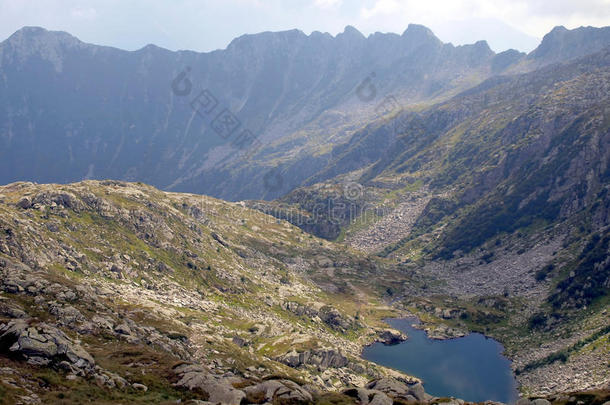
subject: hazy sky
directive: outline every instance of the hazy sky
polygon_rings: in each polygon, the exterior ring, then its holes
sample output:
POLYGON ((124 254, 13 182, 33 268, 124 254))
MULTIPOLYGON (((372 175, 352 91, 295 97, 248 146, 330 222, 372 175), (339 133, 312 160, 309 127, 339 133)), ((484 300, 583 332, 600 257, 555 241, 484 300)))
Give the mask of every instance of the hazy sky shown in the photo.
POLYGON ((573 28, 584 25, 602 26, 610 25, 610 0, 0 0, 0 40, 5 39, 24 25, 35 25, 50 29, 68 31, 84 41, 133 50, 150 43, 174 50, 183 49, 206 51, 226 47, 233 38, 243 34, 299 28, 307 33, 317 30, 334 34, 341 32, 346 25, 353 25, 366 35, 377 31, 402 33, 409 23, 423 24, 431 28, 441 40, 456 44, 471 43, 485 38, 494 50, 501 51, 511 47, 526 51, 533 49, 545 33, 557 25, 573 28))

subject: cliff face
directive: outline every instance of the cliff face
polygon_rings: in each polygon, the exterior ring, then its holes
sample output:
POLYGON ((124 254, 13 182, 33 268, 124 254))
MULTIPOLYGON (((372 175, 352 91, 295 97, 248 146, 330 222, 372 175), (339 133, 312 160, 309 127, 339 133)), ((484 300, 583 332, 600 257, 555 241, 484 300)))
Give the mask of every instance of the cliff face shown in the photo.
MULTIPOLYGON (((411 194, 414 198, 419 187, 421 196, 445 195, 441 201, 434 200, 420 218, 414 218, 419 232, 436 225, 447 215, 458 214, 443 230, 445 237, 437 244, 441 250, 436 253, 449 258, 455 250, 469 251, 496 235, 524 227, 537 219, 564 221, 587 208, 595 209, 596 229, 607 225, 604 190, 607 184, 608 140, 608 70, 609 54, 607 50, 569 64, 555 65, 527 74, 494 78, 445 102, 417 113, 405 112, 390 120, 376 122, 359 131, 347 142, 332 149, 334 159, 308 180, 313 186, 296 190, 281 199, 282 203, 295 205, 310 212, 335 190, 328 203, 354 208, 360 214, 363 206, 383 204, 383 195, 390 193, 393 199, 411 194), (363 188, 350 201, 341 188, 351 182, 363 188)), ((333 238, 338 236, 339 231, 329 234, 322 228, 318 235, 333 238)), ((345 217, 344 225, 353 219, 345 217)))
POLYGON ((86 44, 64 32, 52 32, 39 28, 23 28, 0 45, 0 70, 2 74, 0 104, 0 138, 2 142, 2 183, 26 179, 42 182, 65 182, 93 178, 111 178, 143 181, 160 187, 205 193, 233 199, 262 196, 260 186, 251 188, 236 179, 232 185, 225 176, 213 175, 215 169, 232 161, 240 170, 251 164, 243 157, 274 141, 286 142, 315 121, 318 130, 301 132, 296 144, 304 144, 321 131, 340 132, 343 127, 361 123, 374 114, 372 100, 383 88, 368 82, 359 87, 369 75, 388 88, 395 88, 403 100, 417 101, 464 86, 458 82, 462 75, 485 75, 494 53, 474 47, 456 48, 443 44, 427 29, 413 26, 402 35, 377 35, 368 39, 351 27, 336 37, 319 33, 308 36, 297 30, 244 36, 236 39, 224 50, 201 54, 193 52, 171 52, 151 45, 134 52, 86 44), (210 104, 201 112, 201 92, 204 88, 210 104))
POLYGON ((68 34, 25 27, 0 44, 0 183, 22 180, 61 182, 110 178, 145 182, 165 189, 203 193, 231 200, 278 197, 300 185, 335 157, 327 152, 366 123, 410 104, 437 102, 479 83, 489 77, 516 68, 527 70, 593 52, 607 44, 607 29, 590 29, 550 33, 539 49, 527 57, 514 51, 495 56, 484 41, 457 47, 440 42, 426 27, 411 25, 402 35, 377 33, 367 38, 351 27, 335 37, 318 32, 308 36, 297 30, 237 37, 226 49, 208 53, 172 52, 150 45, 134 52, 86 44, 68 34), (264 177, 273 166, 279 166, 284 181, 277 187, 268 187, 264 177))

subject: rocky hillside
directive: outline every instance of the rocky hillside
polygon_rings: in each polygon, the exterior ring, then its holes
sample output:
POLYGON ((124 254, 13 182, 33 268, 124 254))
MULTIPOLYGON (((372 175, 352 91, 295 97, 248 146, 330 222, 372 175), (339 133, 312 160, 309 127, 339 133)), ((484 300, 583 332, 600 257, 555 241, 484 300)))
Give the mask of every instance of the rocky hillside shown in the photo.
MULTIPOLYGON (((379 320, 403 312, 380 303, 381 292, 399 288, 409 277, 385 260, 371 258, 332 243, 312 237, 292 225, 237 204, 194 195, 165 193, 148 186, 114 181, 88 182, 62 186, 15 183, 0 188, 0 403, 13 404, 131 403, 320 404, 464 403, 458 400, 428 396, 417 379, 364 361, 359 356, 362 346, 377 340, 391 345, 405 338, 400 332, 389 329, 379 320), (368 281, 372 277, 385 281, 371 287, 368 281)), ((573 403, 584 400, 601 404, 609 395, 604 391, 555 395, 534 404, 573 403)))
POLYGON ((608 241, 610 205, 608 198, 610 112, 610 47, 604 50, 569 63, 552 65, 530 73, 495 77, 445 102, 418 112, 404 112, 391 119, 373 123, 333 150, 336 159, 309 180, 317 183, 295 190, 278 201, 249 203, 255 208, 286 219, 319 236, 343 242, 353 248, 396 261, 419 282, 403 288, 401 300, 407 308, 429 318, 431 327, 484 331, 506 344, 523 388, 539 394, 608 384, 606 359, 609 317, 607 310, 610 275, 608 241))
MULTIPOLYGON (((527 74, 494 78, 446 102, 417 113, 405 112, 392 119, 373 123, 357 133, 346 143, 333 148, 335 159, 308 180, 312 182, 331 181, 296 190, 270 206, 295 206, 308 212, 324 204, 324 196, 329 197, 327 205, 336 202, 333 219, 342 220, 340 209, 353 209, 359 216, 363 207, 380 209, 409 195, 411 199, 424 198, 426 209, 404 218, 415 218, 418 235, 437 226, 444 217, 459 209, 465 214, 451 224, 438 255, 448 256, 458 249, 469 251, 497 233, 525 226, 536 218, 564 219, 593 201, 605 186, 607 165, 608 94, 607 90, 609 53, 608 49, 572 63, 555 65, 527 74), (471 234, 464 231, 475 225, 482 231, 471 234), (545 211, 538 210, 538 204, 549 205, 545 211), (520 222, 510 217, 527 216, 520 222), (581 156, 586 153, 591 156, 583 162, 581 156), (507 203, 507 208, 497 208, 501 203, 507 203), (596 180, 586 180, 590 174, 596 180), (481 224, 472 224, 478 219, 481 224)), ((320 229, 312 232, 330 239, 337 237, 339 231, 329 232, 322 223, 320 229)), ((387 231, 383 235, 386 244, 399 241, 388 238, 387 231)), ((328 216, 327 210, 318 215, 318 221, 328 216)))
MULTIPOLYGON (((237 204, 194 195, 165 193, 145 185, 112 181, 88 182, 62 186, 15 183, 0 188, 0 404, 138 403, 319 404, 465 403, 460 400, 430 397, 417 379, 360 359, 362 346, 377 340, 391 345, 407 337, 381 323, 382 318, 407 313, 398 306, 388 307, 378 299, 411 278, 389 261, 368 257, 339 245, 316 238, 287 223, 237 204), (371 276, 381 281, 371 287, 371 276)), ((534 404, 563 403, 603 403, 610 395, 607 391, 576 392, 535 399, 534 404)), ((441 315, 449 319, 460 311, 444 309, 441 315)), ((406 308, 413 314, 427 307, 406 308)))
POLYGON ((386 329, 380 319, 396 312, 377 302, 378 291, 365 288, 361 280, 389 272, 391 266, 308 235, 296 227, 239 205, 196 195, 170 194, 139 184, 93 181, 64 186, 16 183, 0 188, 0 398, 2 403, 117 403, 169 403, 176 400, 205 400, 215 403, 310 403, 316 401, 366 401, 358 396, 391 403, 384 393, 422 401, 430 399, 416 379, 363 361, 359 356, 362 346, 376 340, 392 342, 402 339, 400 333, 386 329), (339 392, 349 386, 361 388, 342 396, 339 392))

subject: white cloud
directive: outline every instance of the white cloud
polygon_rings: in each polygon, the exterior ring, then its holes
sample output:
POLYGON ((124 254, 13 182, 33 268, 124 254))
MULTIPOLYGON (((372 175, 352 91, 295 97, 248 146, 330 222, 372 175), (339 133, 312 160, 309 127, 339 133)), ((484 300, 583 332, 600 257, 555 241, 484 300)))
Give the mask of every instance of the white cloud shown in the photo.
POLYGON ((531 36, 540 37, 557 25, 565 25, 569 28, 573 28, 583 25, 590 25, 601 26, 610 24, 610 0, 493 0, 375 0, 371 6, 362 6, 360 14, 363 21, 376 24, 383 20, 388 24, 398 21, 418 22, 427 25, 436 25, 449 21, 466 21, 480 19, 501 21, 531 36))
POLYGON ((343 0, 314 0, 314 5, 320 8, 325 9, 335 8, 341 6, 343 0))

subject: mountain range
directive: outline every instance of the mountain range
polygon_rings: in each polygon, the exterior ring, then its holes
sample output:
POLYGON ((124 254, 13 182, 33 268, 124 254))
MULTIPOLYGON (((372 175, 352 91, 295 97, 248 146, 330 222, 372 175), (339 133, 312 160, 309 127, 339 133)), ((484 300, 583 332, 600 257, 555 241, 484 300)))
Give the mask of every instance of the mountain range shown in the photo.
POLYGON ((0 70, 2 74, 0 101, 1 183, 25 179, 41 182, 62 182, 108 178, 144 182, 164 189, 202 193, 230 200, 276 198, 305 183, 320 167, 332 161, 331 146, 347 141, 356 130, 375 119, 407 107, 414 108, 443 100, 504 72, 525 72, 551 63, 565 61, 599 50, 608 43, 609 29, 583 28, 569 31, 559 26, 546 36, 539 47, 528 55, 511 50, 496 55, 484 41, 458 47, 440 42, 428 28, 412 24, 402 35, 377 33, 366 37, 350 26, 337 36, 315 32, 308 36, 298 30, 242 36, 232 41, 226 49, 208 53, 172 52, 150 45, 133 52, 86 44, 68 34, 30 27, 23 28, 0 44, 0 70), (173 81, 181 76, 190 83, 189 95, 174 91, 173 81), (274 169, 282 173, 282 184, 268 185, 264 176, 274 169), (199 111, 202 92, 215 108, 211 111, 199 111), (222 119, 232 122, 220 129, 222 119))
POLYGON ((513 50, 495 54, 484 41, 460 47, 442 43, 428 28, 411 24, 402 35, 377 33, 366 37, 350 26, 337 36, 317 32, 307 35, 297 30, 244 35, 224 49, 208 53, 173 52, 150 45, 133 52, 87 44, 66 33, 26 26, 0 44, 0 185, 0 240, 0 394, 16 403, 103 401, 155 403, 183 400, 229 403, 348 403, 352 404, 461 403, 458 399, 429 396, 417 378, 361 359, 362 347, 376 341, 393 344, 407 338, 383 322, 388 317, 417 316, 430 337, 443 340, 478 331, 502 343, 520 387, 521 404, 602 404, 610 398, 608 363, 610 323, 610 27, 554 28, 529 55, 513 50))

